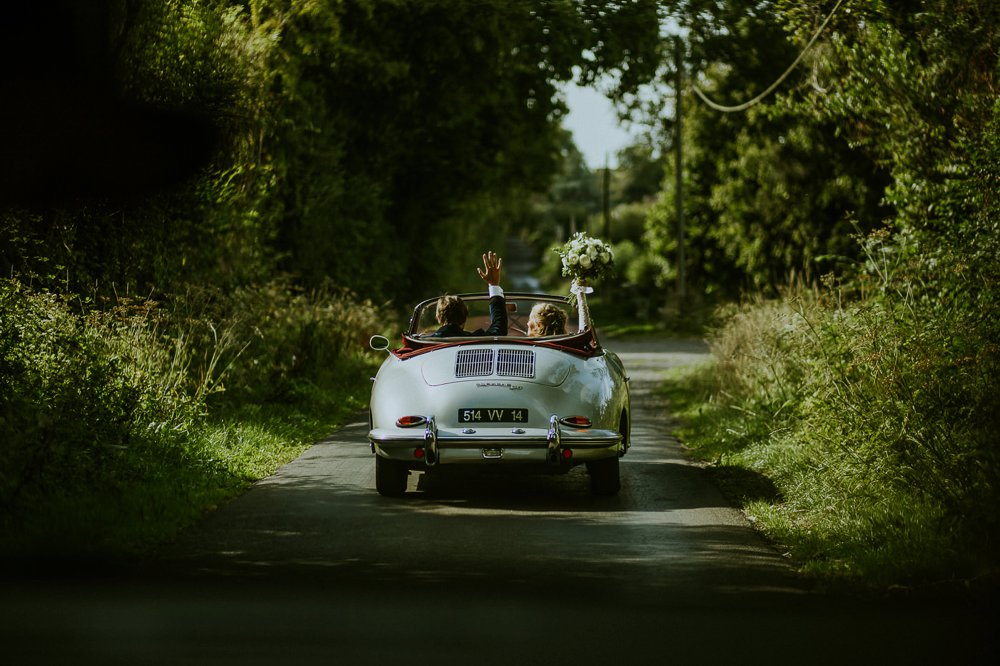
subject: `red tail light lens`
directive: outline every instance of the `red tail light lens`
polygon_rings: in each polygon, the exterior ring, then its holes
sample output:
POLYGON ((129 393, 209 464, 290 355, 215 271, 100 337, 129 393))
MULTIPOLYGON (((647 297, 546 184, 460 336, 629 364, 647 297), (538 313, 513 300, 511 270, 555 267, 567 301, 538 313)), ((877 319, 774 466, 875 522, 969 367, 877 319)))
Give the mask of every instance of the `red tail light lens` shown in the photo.
POLYGON ((426 417, 417 415, 400 416, 396 421, 396 426, 405 428, 419 426, 425 424, 427 421, 426 417))
POLYGON ((423 448, 416 448, 414 451, 414 457, 417 459, 422 459, 426 456, 425 452, 423 448))
POLYGON ((567 426, 575 428, 590 428, 592 424, 591 420, 584 416, 577 415, 575 416, 570 416, 561 418, 560 423, 567 426))
POLYGON ((567 448, 568 449, 562 449, 562 457, 565 461, 569 461, 573 456, 573 454, 572 450, 567 448))

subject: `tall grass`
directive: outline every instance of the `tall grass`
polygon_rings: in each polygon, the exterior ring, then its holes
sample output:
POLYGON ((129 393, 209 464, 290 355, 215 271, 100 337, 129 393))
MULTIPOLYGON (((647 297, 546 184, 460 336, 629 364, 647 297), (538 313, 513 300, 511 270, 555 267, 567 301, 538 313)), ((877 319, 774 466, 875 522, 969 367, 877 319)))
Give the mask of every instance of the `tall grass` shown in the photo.
POLYGON ((289 460, 363 402, 366 373, 363 340, 386 324, 382 312, 342 291, 295 292, 284 280, 226 295, 199 289, 160 302, 120 297, 103 307, 32 289, 13 279, 0 282, 0 553, 31 551, 53 542, 73 550, 135 550, 153 545, 209 507, 289 460))
POLYGON ((831 285, 824 289, 793 287, 779 300, 749 302, 727 311, 710 338, 715 363, 673 383, 673 399, 688 404, 686 436, 694 449, 724 469, 742 469, 772 480, 776 493, 762 497, 743 493, 747 512, 809 570, 828 580, 876 586, 964 582, 996 576, 1000 529, 1000 457, 996 437, 1000 423, 1000 393, 997 389, 998 347, 976 313, 952 303, 920 297, 907 288, 878 289, 860 296, 831 285), (684 393, 683 385, 701 386, 701 393, 684 393))

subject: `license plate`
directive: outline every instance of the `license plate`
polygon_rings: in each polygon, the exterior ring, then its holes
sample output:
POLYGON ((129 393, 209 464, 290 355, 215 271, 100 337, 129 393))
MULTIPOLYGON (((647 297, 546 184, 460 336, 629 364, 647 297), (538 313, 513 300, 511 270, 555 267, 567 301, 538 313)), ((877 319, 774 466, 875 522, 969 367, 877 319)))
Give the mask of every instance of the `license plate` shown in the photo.
POLYGON ((528 419, 528 410, 523 408, 467 408, 458 410, 458 423, 526 423, 528 419))

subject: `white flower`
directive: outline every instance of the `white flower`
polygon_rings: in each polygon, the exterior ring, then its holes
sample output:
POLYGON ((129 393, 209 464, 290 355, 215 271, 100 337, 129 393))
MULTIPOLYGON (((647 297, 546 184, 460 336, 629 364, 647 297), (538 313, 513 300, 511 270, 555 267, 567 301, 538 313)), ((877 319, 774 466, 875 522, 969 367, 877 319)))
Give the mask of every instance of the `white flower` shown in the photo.
POLYGON ((559 249, 563 275, 571 277, 575 280, 600 278, 610 274, 613 270, 614 253, 610 245, 597 238, 593 238, 582 232, 578 232, 559 249))

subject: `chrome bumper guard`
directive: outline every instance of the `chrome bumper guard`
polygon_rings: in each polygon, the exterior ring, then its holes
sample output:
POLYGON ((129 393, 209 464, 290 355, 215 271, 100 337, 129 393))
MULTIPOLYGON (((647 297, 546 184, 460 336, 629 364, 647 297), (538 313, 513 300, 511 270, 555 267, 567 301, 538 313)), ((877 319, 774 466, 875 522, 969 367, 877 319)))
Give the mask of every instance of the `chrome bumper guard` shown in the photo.
POLYGON ((557 415, 551 415, 549 421, 549 427, 547 435, 547 464, 554 466, 558 466, 561 461, 561 436, 559 418, 557 415))
POLYGON ((435 420, 433 416, 427 418, 424 431, 423 444, 425 451, 424 462, 429 467, 436 465, 438 461, 438 434, 435 420))
MULTIPOLYGON (((373 430, 369 435, 371 448, 386 447, 392 451, 412 451, 414 447, 423 448, 422 464, 428 468, 441 464, 442 446, 449 451, 448 455, 460 448, 479 451, 476 459, 508 458, 510 455, 491 456, 484 452, 488 449, 495 449, 510 454, 516 451, 544 451, 544 464, 551 467, 560 467, 569 462, 579 464, 580 453, 613 446, 621 455, 622 437, 609 431, 599 431, 592 433, 598 437, 579 438, 575 433, 565 437, 558 415, 551 415, 548 421, 548 428, 539 432, 536 436, 523 439, 519 438, 494 437, 458 439, 448 430, 441 439, 434 416, 427 417, 422 435, 418 432, 406 437, 397 437, 383 432, 377 436, 373 430), (563 455, 564 448, 571 448, 575 454, 572 461, 564 460, 563 455)), ((523 457, 515 455, 516 459, 524 461, 523 457)), ((390 453, 390 457, 404 459, 390 453)), ((543 462, 540 455, 536 462, 543 462)), ((455 462, 449 457, 447 462, 455 462)))

